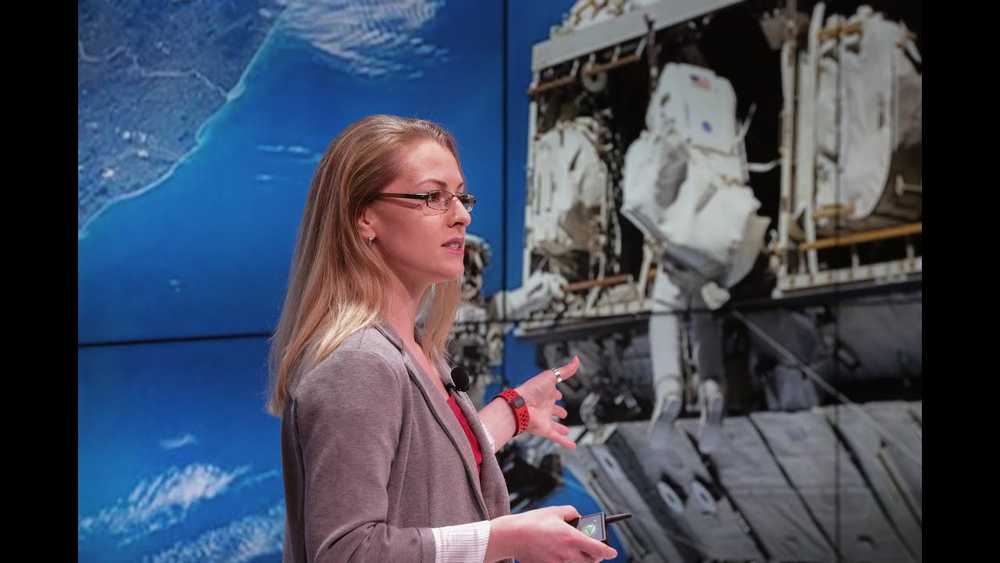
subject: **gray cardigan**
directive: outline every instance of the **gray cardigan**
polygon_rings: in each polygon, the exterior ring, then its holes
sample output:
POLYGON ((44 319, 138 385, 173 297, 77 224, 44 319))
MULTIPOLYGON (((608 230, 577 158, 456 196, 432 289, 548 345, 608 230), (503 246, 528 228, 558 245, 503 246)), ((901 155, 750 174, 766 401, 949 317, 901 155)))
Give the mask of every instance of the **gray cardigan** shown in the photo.
MULTIPOLYGON (((435 546, 431 528, 489 520, 509 513, 509 497, 504 477, 473 405, 465 393, 457 393, 457 401, 482 449, 481 476, 477 472, 471 446, 457 418, 392 328, 386 325, 365 329, 350 336, 328 357, 301 378, 286 404, 281 423, 282 462, 286 510, 283 562, 434 562, 435 546)), ((450 371, 442 362, 437 367, 446 383, 451 383, 450 371)))

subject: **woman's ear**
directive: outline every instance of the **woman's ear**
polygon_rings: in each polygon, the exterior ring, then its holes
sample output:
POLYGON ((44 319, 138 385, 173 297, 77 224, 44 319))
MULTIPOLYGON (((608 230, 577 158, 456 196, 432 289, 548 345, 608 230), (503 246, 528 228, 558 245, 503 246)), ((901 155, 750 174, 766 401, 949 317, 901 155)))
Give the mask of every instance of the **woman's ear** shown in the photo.
POLYGON ((377 220, 370 206, 366 206, 362 210, 358 218, 357 224, 359 232, 364 239, 373 238, 377 237, 375 230, 375 227, 377 220))

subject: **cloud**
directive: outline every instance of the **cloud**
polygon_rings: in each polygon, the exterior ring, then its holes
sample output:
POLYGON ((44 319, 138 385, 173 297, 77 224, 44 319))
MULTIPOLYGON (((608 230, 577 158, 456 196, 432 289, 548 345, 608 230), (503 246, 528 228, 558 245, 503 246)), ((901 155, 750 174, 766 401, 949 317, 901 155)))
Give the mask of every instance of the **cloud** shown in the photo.
POLYGON ((193 463, 181 469, 172 466, 166 472, 139 483, 126 498, 118 498, 111 507, 102 509, 97 515, 78 518, 78 541, 82 543, 92 537, 111 537, 117 539, 120 545, 126 545, 155 532, 182 522, 198 504, 226 493, 233 481, 249 471, 249 466, 241 466, 229 472, 209 464, 193 463))
POLYGON ((278 469, 272 469, 259 474, 242 479, 236 488, 237 491, 247 487, 255 486, 265 480, 273 478, 280 478, 281 475, 278 469))
POLYGON ((161 448, 168 450, 174 450, 189 445, 197 444, 197 439, 192 434, 188 433, 180 437, 172 438, 164 438, 159 441, 161 448))
POLYGON ((209 531, 190 541, 176 543, 169 548, 153 555, 144 557, 142 561, 151 563, 170 562, 182 563, 186 562, 223 561, 234 563, 243 563, 265 555, 281 553, 283 546, 285 511, 284 501, 281 501, 264 513, 247 516, 221 527, 209 531))
POLYGON ((352 0, 292 0, 284 10, 280 26, 286 31, 304 40, 330 56, 350 73, 370 77, 383 77, 399 73, 418 78, 419 72, 413 72, 413 60, 445 60, 448 51, 428 43, 417 35, 444 5, 443 0, 370 0, 363 2, 352 0))

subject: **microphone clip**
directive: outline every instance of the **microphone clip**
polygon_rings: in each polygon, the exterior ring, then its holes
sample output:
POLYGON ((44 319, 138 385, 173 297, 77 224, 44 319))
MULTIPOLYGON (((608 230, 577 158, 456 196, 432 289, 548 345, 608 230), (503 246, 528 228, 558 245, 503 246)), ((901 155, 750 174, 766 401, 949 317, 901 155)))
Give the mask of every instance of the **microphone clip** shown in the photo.
POLYGON ((466 368, 457 365, 451 372, 451 376, 454 383, 446 383, 445 385, 446 389, 450 389, 455 392, 459 391, 466 392, 470 389, 470 378, 466 368))

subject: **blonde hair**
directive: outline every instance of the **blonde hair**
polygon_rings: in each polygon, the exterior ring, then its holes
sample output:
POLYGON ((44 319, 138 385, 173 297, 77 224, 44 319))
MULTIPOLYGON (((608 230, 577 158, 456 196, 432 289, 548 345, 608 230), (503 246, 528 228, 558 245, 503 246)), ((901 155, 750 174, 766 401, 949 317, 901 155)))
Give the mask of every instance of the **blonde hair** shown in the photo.
MULTIPOLYGON (((351 124, 332 141, 323 154, 311 182, 291 264, 288 288, 277 328, 272 338, 270 356, 268 412, 280 417, 289 396, 301 375, 322 361, 353 333, 380 322, 390 309, 388 265, 369 246, 358 231, 357 221, 362 211, 384 187, 396 179, 401 170, 399 150, 417 141, 433 140, 449 150, 459 160, 454 138, 438 124, 423 120, 374 114, 351 124)), ((444 360, 447 341, 461 298, 459 281, 455 280, 433 285, 422 297, 418 317, 423 348, 430 361, 444 360)))

